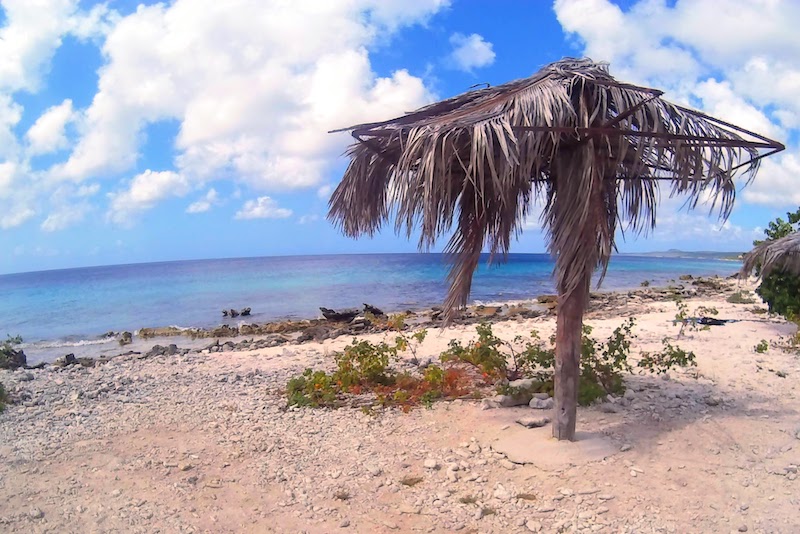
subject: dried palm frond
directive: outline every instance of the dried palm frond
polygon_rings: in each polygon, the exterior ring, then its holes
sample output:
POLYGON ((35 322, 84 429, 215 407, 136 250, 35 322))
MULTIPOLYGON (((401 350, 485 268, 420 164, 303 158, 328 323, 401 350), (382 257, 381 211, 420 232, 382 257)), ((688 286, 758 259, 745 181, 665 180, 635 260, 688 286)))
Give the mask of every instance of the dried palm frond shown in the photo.
POLYGON ((786 272, 800 276, 800 232, 796 232, 782 238, 761 243, 745 255, 740 275, 747 276, 757 268, 762 276, 767 275, 774 270, 786 272))
POLYGON ((729 215, 735 198, 734 176, 741 174, 748 182, 759 166, 759 149, 781 150, 783 145, 662 99, 660 91, 617 82, 609 73, 606 65, 586 59, 567 59, 548 65, 532 77, 459 95, 392 120, 347 128, 357 140, 348 151, 350 166, 331 198, 329 216, 348 236, 371 235, 394 216, 397 231, 421 229, 419 247, 426 250, 441 236, 453 232, 445 250, 452 262, 447 309, 465 305, 481 250, 506 255, 512 238, 518 235, 535 197, 544 197, 545 207, 542 217, 548 236, 548 249, 556 258, 555 276, 559 293, 569 294, 598 266, 604 273, 615 246, 616 226, 623 221, 633 233, 646 232, 654 226, 660 182, 670 186, 670 195, 686 195, 690 209, 706 194, 722 219, 729 215))

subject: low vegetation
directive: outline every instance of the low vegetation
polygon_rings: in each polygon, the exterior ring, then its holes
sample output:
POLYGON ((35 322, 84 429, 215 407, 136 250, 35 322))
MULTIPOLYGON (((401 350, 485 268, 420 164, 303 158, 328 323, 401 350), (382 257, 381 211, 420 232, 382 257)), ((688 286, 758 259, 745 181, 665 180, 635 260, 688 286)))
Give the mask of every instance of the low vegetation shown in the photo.
POLYGON ((8 335, 6 340, 0 344, 0 369, 14 369, 25 365, 26 361, 24 353, 16 347, 22 343, 22 338, 19 336, 13 336, 8 335))
MULTIPOLYGON (((360 406, 368 412, 375 406, 394 406, 407 411, 418 405, 429 407, 437 400, 471 397, 478 398, 493 391, 513 395, 518 393, 510 384, 515 380, 528 378, 527 393, 554 393, 555 339, 544 341, 535 329, 528 337, 519 336, 510 343, 494 335, 491 324, 476 325, 477 338, 464 343, 453 339, 439 357, 439 363, 430 363, 415 373, 395 371, 394 364, 401 353, 410 353, 414 362, 418 360, 416 352, 425 338, 426 331, 407 334, 402 319, 390 318, 390 325, 398 331, 393 344, 377 343, 355 339, 334 357, 335 369, 331 372, 308 369, 287 383, 288 406, 335 407, 346 405, 360 406)), ((662 350, 652 353, 643 352, 635 365, 629 361, 635 320, 630 317, 602 342, 592 337, 592 327, 584 325, 582 334, 579 401, 580 405, 588 405, 608 395, 623 395, 625 390, 624 374, 633 372, 663 374, 673 368, 696 365, 694 354, 672 345, 668 339, 664 339, 662 350)), ((696 326, 687 318, 682 328, 696 326)))
POLYGON ((767 352, 769 347, 769 343, 765 340, 762 339, 754 348, 755 353, 760 353, 762 354, 767 352))
POLYGON ((741 290, 735 292, 730 295, 726 299, 728 303, 739 304, 755 304, 756 302, 755 298, 752 297, 749 292, 741 290))
MULTIPOLYGON (((800 276, 778 270, 774 270, 761 278, 761 283, 755 291, 768 306, 770 312, 782 315, 789 319, 800 314, 800 276)), ((800 223, 800 208, 794 212, 787 212, 787 221, 779 217, 769 223, 764 232, 767 241, 776 240, 789 235, 796 230, 796 226, 800 223)), ((754 246, 761 244, 765 240, 757 240, 753 242, 754 246)))
POLYGON ((0 383, 0 413, 2 413, 10 402, 8 395, 2 383, 0 383))
POLYGON ((678 310, 674 317, 673 324, 679 325, 678 337, 682 337, 687 330, 692 332, 699 331, 709 330, 711 326, 703 323, 704 319, 718 315, 718 311, 715 307, 699 306, 690 312, 687 304, 680 298, 676 298, 675 303, 678 310))

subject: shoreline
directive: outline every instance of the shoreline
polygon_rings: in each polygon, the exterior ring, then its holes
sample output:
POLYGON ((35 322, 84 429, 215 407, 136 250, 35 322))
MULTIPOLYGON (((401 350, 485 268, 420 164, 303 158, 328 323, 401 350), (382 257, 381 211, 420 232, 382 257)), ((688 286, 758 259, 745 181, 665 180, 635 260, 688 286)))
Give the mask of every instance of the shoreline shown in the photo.
MULTIPOLYGON (((79 341, 69 346, 54 344, 45 352, 50 356, 42 358, 42 351, 33 346, 26 347, 34 357, 29 357, 29 367, 52 365, 70 353, 87 365, 118 357, 131 355, 144 356, 176 351, 201 352, 215 345, 219 351, 223 345, 238 350, 275 347, 290 344, 385 332, 390 328, 379 321, 374 323, 365 318, 362 310, 354 323, 331 321, 324 318, 275 320, 259 323, 246 321, 240 317, 234 325, 229 322, 212 327, 144 327, 132 332, 111 332, 97 339, 79 341), (119 344, 120 335, 131 334, 131 343, 119 344), (216 344, 209 344, 208 340, 216 340, 216 344)), ((633 300, 659 301, 715 294, 731 284, 741 285, 734 276, 695 277, 691 275, 680 275, 665 286, 642 286, 635 288, 591 292, 586 315, 607 308, 609 313, 633 300)), ((553 316, 555 312, 555 295, 545 294, 532 299, 469 305, 459 318, 453 320, 453 325, 467 325, 484 321, 493 322, 553 316)), ((389 313, 387 315, 404 314, 409 324, 417 328, 439 327, 438 312, 442 308, 435 306, 389 313)))

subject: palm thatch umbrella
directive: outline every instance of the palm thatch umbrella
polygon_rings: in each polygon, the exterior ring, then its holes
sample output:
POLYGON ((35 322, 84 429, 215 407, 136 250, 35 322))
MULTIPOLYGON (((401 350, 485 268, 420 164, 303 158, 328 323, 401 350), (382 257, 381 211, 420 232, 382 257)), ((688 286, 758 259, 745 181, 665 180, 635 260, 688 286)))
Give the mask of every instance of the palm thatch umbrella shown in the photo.
POLYGON ((666 183, 672 195, 686 195, 689 207, 694 207, 702 195, 724 219, 731 211, 735 196, 734 176, 740 173, 749 181, 756 172, 760 158, 784 148, 780 143, 662 99, 660 91, 619 82, 609 75, 607 64, 568 58, 546 66, 532 77, 459 95, 388 121, 359 125, 336 131, 350 131, 356 140, 347 153, 351 162, 330 201, 329 218, 349 236, 371 235, 393 217, 397 231, 421 229, 420 249, 429 248, 439 236, 452 234, 445 249, 452 262, 447 310, 465 306, 481 251, 506 255, 513 235, 517 237, 535 198, 544 197, 543 222, 548 234, 548 249, 555 258, 555 279, 559 295, 556 346, 554 437, 574 440, 578 387, 581 327, 593 272, 599 267, 604 274, 613 250, 618 222, 636 234, 654 227, 660 182, 666 183))
POLYGON ((800 230, 782 238, 761 243, 745 255, 744 262, 740 274, 746 276, 757 268, 763 277, 774 270, 781 271, 800 276, 800 230))

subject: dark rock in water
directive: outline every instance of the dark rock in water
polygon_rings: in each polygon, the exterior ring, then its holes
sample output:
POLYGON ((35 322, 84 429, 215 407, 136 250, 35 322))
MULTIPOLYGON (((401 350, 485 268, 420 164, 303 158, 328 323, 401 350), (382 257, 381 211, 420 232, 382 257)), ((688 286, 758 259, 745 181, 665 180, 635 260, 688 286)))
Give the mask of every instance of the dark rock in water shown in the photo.
POLYGON ((95 367, 96 363, 106 363, 108 360, 108 358, 104 358, 96 360, 92 358, 84 357, 81 358, 77 358, 77 363, 84 367, 95 367))
POLYGON ((113 338, 117 336, 117 333, 113 331, 109 331, 100 336, 100 337, 104 339, 113 338))
POLYGON ((71 353, 56 359, 53 363, 54 366, 64 367, 72 365, 79 364, 74 354, 71 353))
POLYGON ((323 307, 320 307, 320 311, 325 318, 330 321, 343 322, 348 322, 352 320, 359 315, 360 311, 355 309, 349 309, 345 310, 337 311, 323 307))
POLYGON ((27 358, 23 351, 15 349, 8 343, 3 346, 0 346, 0 369, 15 369, 27 366, 27 358))
POLYGON ((367 303, 364 303, 364 312, 366 313, 370 313, 376 316, 384 316, 385 314, 382 310, 378 308, 367 303))
POLYGON ((121 333, 118 341, 119 341, 120 346, 122 346, 133 343, 132 342, 132 333, 127 331, 121 333))
POLYGON ((694 277, 690 274, 687 274, 679 276, 679 280, 685 281, 692 280, 693 280, 694 277))
POLYGON ((232 318, 239 316, 239 312, 234 309, 230 309, 229 312, 229 316, 232 318))
POLYGON ((229 313, 228 310, 222 310, 222 313, 223 317, 228 317, 229 313))
POLYGON ((251 308, 249 307, 245 307, 247 308, 243 308, 240 313, 241 316, 250 316, 251 314, 251 308))

